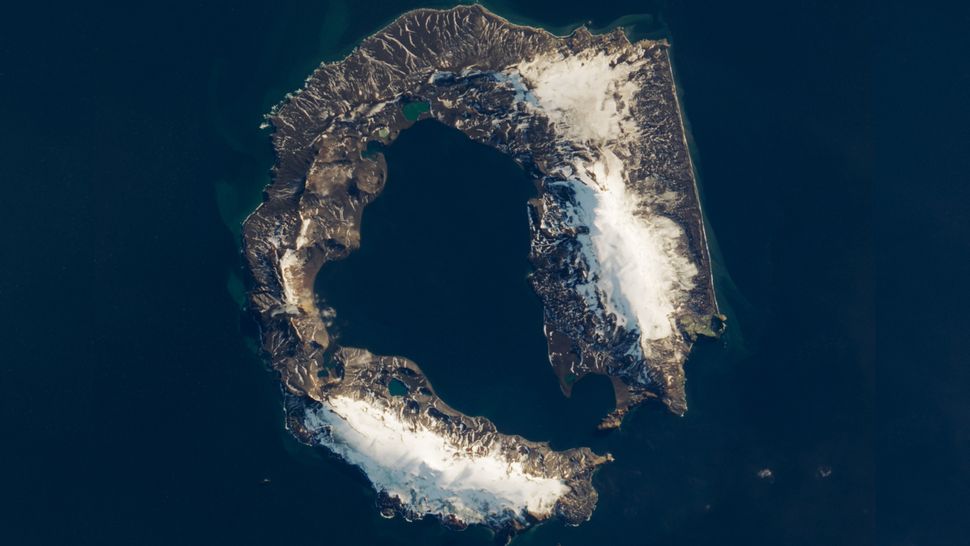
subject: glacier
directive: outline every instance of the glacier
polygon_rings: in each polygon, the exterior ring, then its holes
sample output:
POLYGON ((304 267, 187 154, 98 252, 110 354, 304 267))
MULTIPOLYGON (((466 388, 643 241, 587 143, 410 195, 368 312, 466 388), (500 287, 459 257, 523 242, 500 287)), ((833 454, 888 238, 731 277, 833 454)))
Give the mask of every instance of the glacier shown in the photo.
POLYGON ((558 499, 569 490, 563 480, 529 474, 520 462, 507 460, 502 454, 483 450, 466 450, 428 427, 405 420, 377 403, 341 396, 331 398, 326 406, 306 410, 305 424, 319 442, 361 469, 375 487, 389 495, 408 500, 409 508, 419 516, 450 514, 468 524, 481 523, 505 517, 525 522, 527 515, 539 520, 550 516, 558 499))

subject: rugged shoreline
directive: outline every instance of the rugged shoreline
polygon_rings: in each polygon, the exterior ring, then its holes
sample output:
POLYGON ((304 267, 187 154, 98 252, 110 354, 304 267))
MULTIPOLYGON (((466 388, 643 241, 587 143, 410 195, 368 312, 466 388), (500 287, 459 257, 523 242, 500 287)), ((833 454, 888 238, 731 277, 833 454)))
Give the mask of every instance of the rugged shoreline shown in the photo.
MULTIPOLYGON (((486 419, 463 416, 439 400, 414 362, 336 345, 327 332, 334 310, 322 308, 312 290, 316 274, 326 262, 343 258, 359 246, 361 210, 382 191, 388 169, 381 153, 367 153, 368 142, 390 143, 417 119, 430 117, 510 155, 536 179, 539 195, 530 205, 532 285, 543 301, 550 361, 567 396, 574 382, 590 372, 608 375, 613 381, 618 408, 603 424, 617 427, 624 413, 647 398, 658 397, 676 414, 686 411, 683 364, 697 335, 715 335, 720 323, 700 209, 665 42, 642 41, 632 45, 620 31, 594 36, 583 27, 563 39, 538 29, 513 25, 478 6, 410 11, 365 41, 343 61, 324 65, 268 116, 278 159, 263 204, 245 221, 244 250, 253 280, 249 303, 259 318, 263 346, 286 388, 288 425, 301 439, 339 451, 353 442, 332 432, 362 416, 336 413, 337 400, 360 401, 403 422, 402 434, 428 431, 448 449, 458 448, 522 467, 519 485, 539 479, 558 479, 566 488, 551 510, 533 513, 528 506, 503 507, 515 494, 485 502, 480 521, 453 490, 420 490, 427 497, 406 501, 375 477, 379 464, 368 476, 383 493, 383 506, 410 519, 431 512, 456 527, 477 522, 508 533, 553 515, 575 525, 589 518, 597 498, 590 481, 593 469, 607 459, 584 448, 558 452, 519 437, 502 435, 486 419), (392 379, 409 387, 404 397, 388 392, 392 379)), ((367 472, 373 458, 354 462, 367 472)), ((342 455, 353 461, 360 449, 342 455)))

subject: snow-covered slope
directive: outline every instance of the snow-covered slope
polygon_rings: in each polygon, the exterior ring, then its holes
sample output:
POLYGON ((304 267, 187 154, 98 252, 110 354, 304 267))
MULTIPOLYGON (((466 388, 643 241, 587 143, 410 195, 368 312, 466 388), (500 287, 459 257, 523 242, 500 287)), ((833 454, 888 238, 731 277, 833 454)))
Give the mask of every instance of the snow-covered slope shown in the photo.
POLYGON ((504 454, 484 449, 471 449, 455 444, 451 439, 419 422, 404 419, 380 404, 338 395, 328 400, 327 406, 308 409, 304 423, 320 442, 351 463, 361 468, 377 489, 407 502, 410 509, 418 514, 451 515, 468 524, 511 518, 525 522, 527 513, 538 519, 550 517, 559 498, 569 491, 563 480, 534 475, 526 471, 521 462, 508 460, 504 454))

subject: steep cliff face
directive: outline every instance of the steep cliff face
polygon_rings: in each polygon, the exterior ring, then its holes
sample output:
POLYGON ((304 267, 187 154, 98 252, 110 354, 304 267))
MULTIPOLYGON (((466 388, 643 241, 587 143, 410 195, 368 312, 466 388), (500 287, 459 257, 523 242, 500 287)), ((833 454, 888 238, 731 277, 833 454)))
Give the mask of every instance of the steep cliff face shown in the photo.
POLYGON ((563 39, 538 29, 513 25, 476 5, 442 11, 420 10, 408 13, 366 40, 343 61, 321 66, 299 91, 269 114, 278 159, 264 203, 245 221, 245 252, 254 280, 249 301, 262 322, 263 345, 286 387, 289 425, 302 439, 325 445, 362 469, 381 492, 387 508, 410 517, 433 513, 459 527, 473 522, 510 530, 556 515, 573 524, 588 519, 597 499, 589 477, 603 459, 584 448, 557 453, 547 446, 497 432, 488 420, 464 416, 441 403, 414 362, 334 345, 327 330, 334 310, 319 308, 312 284, 321 267, 359 248, 361 210, 382 191, 387 170, 382 155, 367 152, 368 142, 390 143, 418 117, 431 117, 511 156, 535 178, 540 195, 530 203, 532 285, 543 301, 550 360, 567 395, 574 381, 591 372, 612 377, 618 408, 603 424, 613 427, 629 408, 648 397, 660 397, 674 413, 686 411, 683 364, 696 335, 715 331, 719 322, 702 219, 665 42, 629 42, 621 32, 593 36, 583 28, 563 39), (405 394, 389 394, 391 381, 404 386, 405 394), (393 456, 400 445, 421 446, 393 456))

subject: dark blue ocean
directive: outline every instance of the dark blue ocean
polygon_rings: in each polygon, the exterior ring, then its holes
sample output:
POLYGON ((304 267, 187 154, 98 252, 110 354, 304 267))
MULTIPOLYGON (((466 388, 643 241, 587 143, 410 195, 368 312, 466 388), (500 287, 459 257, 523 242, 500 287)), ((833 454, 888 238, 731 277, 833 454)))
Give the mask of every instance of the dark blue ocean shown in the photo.
MULTIPOLYGON (((545 356, 540 304, 528 285, 526 201, 534 190, 526 176, 506 158, 432 122, 420 122, 386 150, 390 170, 387 190, 364 214, 362 250, 345 261, 325 268, 317 284, 321 296, 337 308, 341 341, 416 359, 447 403, 467 413, 486 415, 502 429, 561 447, 585 445, 617 457, 593 479, 601 499, 592 520, 576 529, 548 523, 515 540, 517 545, 813 545, 928 544, 921 535, 876 535, 876 357, 869 61, 861 6, 774 2, 557 2, 487 3, 510 20, 566 33, 583 22, 601 31, 622 24, 633 38, 669 38, 696 161, 722 311, 729 316, 725 337, 699 343, 687 364, 689 412, 681 419, 650 403, 631 414, 618 432, 596 433, 594 424, 613 407, 609 381, 594 376, 578 383, 570 400, 562 396, 545 356)), ((0 396, 4 440, 0 447, 0 544, 80 544, 487 545, 488 532, 446 532, 434 521, 383 520, 374 508, 375 495, 361 473, 325 452, 299 444, 284 431, 279 386, 256 349, 257 329, 245 309, 239 224, 259 202, 274 156, 261 118, 322 61, 340 59, 361 39, 409 8, 449 4, 384 1, 283 1, 271 3, 203 2, 165 4, 24 6, 1 23, 3 226, 0 305, 4 311, 0 396)))

